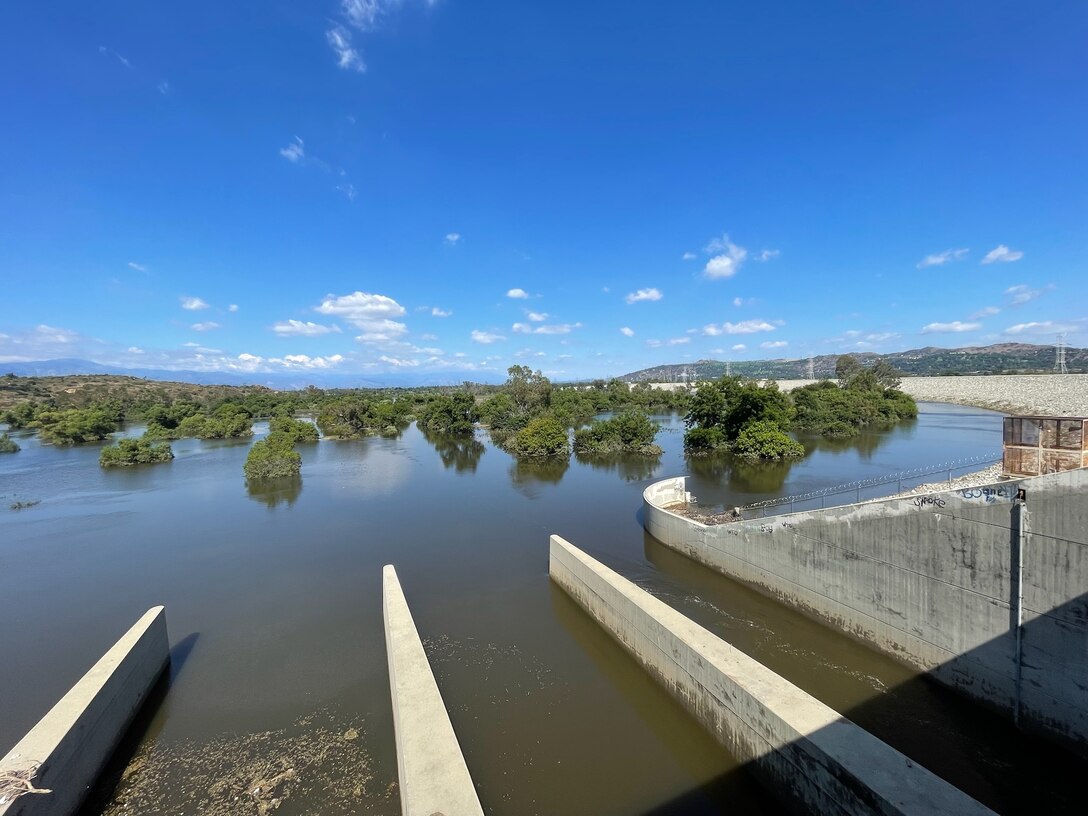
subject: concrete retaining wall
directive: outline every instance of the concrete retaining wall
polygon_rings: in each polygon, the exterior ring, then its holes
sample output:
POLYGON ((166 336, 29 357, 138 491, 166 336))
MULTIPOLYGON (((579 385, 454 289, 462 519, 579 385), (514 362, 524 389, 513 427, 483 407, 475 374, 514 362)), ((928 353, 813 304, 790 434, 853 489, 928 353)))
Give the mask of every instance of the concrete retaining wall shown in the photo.
POLYGON ((52 790, 45 794, 29 793, 0 804, 0 816, 62 816, 75 812, 88 792, 146 697, 169 663, 169 646, 164 608, 160 606, 148 611, 84 676, 0 762, 0 779, 8 774, 21 775, 32 772, 33 787, 52 790))
POLYGON ((398 771, 402 811, 405 816, 482 816, 483 812, 462 753, 394 569, 388 565, 383 569, 383 606, 398 763, 398 771))
POLYGON ((1088 469, 976 487, 712 526, 702 525, 666 509, 670 498, 686 493, 683 477, 650 485, 645 492, 644 527, 665 545, 813 615, 961 691, 1011 714, 1022 726, 1054 738, 1083 753, 1088 746, 1088 469), (1024 508, 1014 500, 1019 487, 1028 493, 1024 508))
POLYGON ((678 699, 738 758, 752 762, 752 767, 775 792, 809 812, 836 814, 983 814, 991 811, 818 701, 557 536, 550 537, 550 576, 678 699))

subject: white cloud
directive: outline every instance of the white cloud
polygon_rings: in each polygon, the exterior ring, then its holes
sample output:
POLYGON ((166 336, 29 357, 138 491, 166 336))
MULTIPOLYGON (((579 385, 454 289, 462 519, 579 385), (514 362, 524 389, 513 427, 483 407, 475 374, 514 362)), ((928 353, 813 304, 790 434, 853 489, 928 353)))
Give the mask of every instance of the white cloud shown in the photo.
POLYGON ((164 95, 168 95, 170 91, 170 86, 167 81, 163 80, 158 83, 156 87, 160 94, 164 95))
POLYGON ((354 185, 350 183, 344 183, 336 187, 336 190, 344 194, 350 202, 356 200, 358 193, 354 185))
POLYGON ((445 243, 449 245, 456 245, 461 239, 461 235, 456 232, 447 233, 444 239, 445 243))
POLYGON ((351 294, 339 296, 328 295, 315 310, 319 313, 339 317, 363 332, 356 338, 359 342, 381 344, 395 340, 408 331, 405 324, 391 319, 405 314, 405 309, 393 299, 383 295, 357 291, 351 294))
POLYGON ((724 235, 720 238, 713 238, 703 250, 709 254, 718 253, 709 259, 704 269, 704 276, 711 279, 716 279, 732 277, 739 270, 740 266, 749 254, 746 249, 730 241, 728 235, 724 235))
POLYGON ((650 339, 646 341, 646 346, 653 348, 658 348, 664 346, 674 346, 688 344, 690 341, 690 337, 677 337, 666 340, 650 339))
POLYGON ((419 365, 419 361, 414 359, 399 358, 383 355, 378 359, 396 367, 414 367, 419 365))
POLYGON ((749 334, 761 332, 772 331, 776 329, 775 325, 759 318, 736 323, 726 322, 719 326, 715 324, 709 324, 703 327, 702 333, 707 336, 718 336, 724 334, 749 334))
POLYGON ((127 352, 132 354, 136 354, 140 355, 145 353, 143 349, 135 346, 127 347, 127 352))
POLYGON ((338 354, 325 357, 320 356, 314 357, 300 354, 286 355, 282 358, 269 358, 268 363, 279 365, 289 369, 330 369, 344 360, 343 356, 338 354))
POLYGON ((534 327, 529 324, 520 322, 513 324, 512 329, 515 333, 546 335, 557 335, 568 334, 573 330, 581 327, 581 323, 569 324, 560 324, 542 325, 534 327))
POLYGON ((619 330, 625 337, 633 337, 635 334, 634 330, 628 327, 623 327, 619 330))
POLYGON ((958 249, 949 249, 941 252, 928 255, 915 266, 919 269, 943 265, 950 262, 962 260, 970 251, 966 248, 960 248, 958 249))
POLYGON ((388 6, 399 2, 399 0, 341 0, 341 11, 343 15, 351 25, 361 30, 369 30, 375 26, 379 17, 386 12, 388 6))
POLYGON ((275 323, 272 328, 275 333, 281 336, 318 336, 333 333, 340 333, 341 329, 335 324, 329 326, 307 321, 307 322, 292 319, 275 323))
POLYGON ((690 260, 694 260, 697 256, 694 252, 684 252, 682 256, 682 260, 688 261, 690 260))
POLYGON ((210 331, 219 328, 219 324, 213 321, 208 321, 192 324, 191 329, 200 332, 210 331))
POLYGON ((744 300, 738 296, 733 299, 732 303, 735 307, 739 307, 743 306, 744 300))
POLYGON ((739 343, 732 346, 732 351, 743 351, 747 349, 746 345, 742 343, 739 343))
POLYGON ((774 249, 764 249, 755 255, 755 260, 762 262, 765 262, 774 259, 780 255, 780 250, 774 249))
POLYGON ((209 308, 209 304, 199 297, 181 297, 180 299, 182 308, 186 310, 200 310, 209 308))
POLYGON ((981 264, 990 264, 996 262, 1013 262, 1021 259, 1024 255, 1023 251, 1016 250, 1012 250, 1004 244, 1001 244, 992 250, 982 259, 981 264))
POLYGON ((336 25, 326 31, 326 39, 336 58, 338 67, 344 70, 350 70, 361 73, 366 72, 366 65, 357 49, 353 47, 351 40, 351 34, 344 26, 336 25))
POLYGON ((536 322, 543 322, 547 320, 549 316, 547 313, 528 311, 526 311, 527 318, 531 321, 536 322))
POLYGON ((997 307, 988 306, 977 311, 969 316, 969 320, 976 320, 980 318, 996 315, 996 314, 1000 313, 1001 309, 997 307))
POLYGON ((505 336, 478 330, 473 330, 470 335, 472 340, 478 343, 485 344, 491 344, 500 341, 505 341, 505 336))
POLYGON ((137 271, 142 272, 148 272, 148 267, 142 264, 130 261, 127 265, 131 268, 137 271))
POLYGON ((301 138, 296 136, 293 141, 287 146, 279 150, 279 154, 293 163, 298 163, 305 158, 304 142, 301 138))
POLYGON ((240 307, 236 304, 230 304, 228 307, 228 311, 232 313, 234 313, 238 312, 239 308, 240 307))
POLYGON ((627 294, 625 298, 627 304, 631 304, 642 301, 657 301, 662 299, 663 295, 657 288, 644 288, 632 293, 627 294))
POLYGON ((118 60, 124 67, 128 68, 132 67, 129 60, 115 51, 104 46, 98 46, 98 52, 104 56, 112 56, 118 60))
POLYGON ((1076 323, 1063 323, 1051 321, 1043 321, 1041 322, 1032 322, 1022 323, 1011 326, 1004 331, 1005 334, 1052 334, 1066 332, 1077 332, 1081 327, 1076 323))
POLYGON ((974 331, 982 327, 982 324, 977 322, 969 322, 954 321, 946 323, 935 322, 928 324, 922 328, 921 334, 942 333, 954 333, 974 331))
POLYGON ((787 341, 783 341, 769 341, 761 343, 759 347, 766 349, 774 349, 786 347, 789 343, 787 341))
POLYGON ((432 307, 430 311, 431 315, 435 317, 449 317, 454 313, 450 310, 444 310, 438 307, 432 307))
POLYGON ((1029 286, 1021 284, 1010 287, 1004 293, 1010 297, 1010 306, 1016 306, 1025 304, 1039 297, 1048 289, 1052 288, 1051 286, 1035 289, 1030 288, 1029 286))
POLYGON ((520 288, 512 288, 507 291, 506 296, 513 299, 528 299, 529 295, 526 291, 520 288))

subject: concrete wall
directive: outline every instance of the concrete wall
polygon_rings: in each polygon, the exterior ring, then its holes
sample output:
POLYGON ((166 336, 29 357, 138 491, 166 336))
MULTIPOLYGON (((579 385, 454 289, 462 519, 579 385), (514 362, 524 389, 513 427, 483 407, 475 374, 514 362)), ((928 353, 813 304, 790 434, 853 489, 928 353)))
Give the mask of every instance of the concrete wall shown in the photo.
POLYGON ((405 816, 482 816, 483 812, 462 753, 394 569, 390 564, 383 569, 383 608, 398 761, 398 771, 402 811, 405 816))
POLYGON ((164 608, 160 606, 148 611, 84 676, 0 762, 0 779, 7 774, 22 775, 37 768, 32 778, 34 787, 52 790, 45 794, 26 794, 0 804, 0 816, 61 816, 75 812, 100 773, 136 712, 169 663, 169 646, 164 608))
POLYGON ((550 537, 550 576, 680 701, 738 758, 752 762, 751 766, 775 792, 806 811, 831 814, 983 814, 991 811, 818 701, 557 536, 550 537))
POLYGON ((1088 745, 1088 470, 1078 470, 973 488, 866 503, 707 527, 663 508, 686 491, 683 477, 656 483, 645 490, 644 525, 663 544, 819 618, 959 690, 1009 713, 1025 728, 1048 735, 1083 753, 1088 745), (1014 497, 1021 486, 1027 491, 1022 540, 1018 532, 1021 510, 1014 497))

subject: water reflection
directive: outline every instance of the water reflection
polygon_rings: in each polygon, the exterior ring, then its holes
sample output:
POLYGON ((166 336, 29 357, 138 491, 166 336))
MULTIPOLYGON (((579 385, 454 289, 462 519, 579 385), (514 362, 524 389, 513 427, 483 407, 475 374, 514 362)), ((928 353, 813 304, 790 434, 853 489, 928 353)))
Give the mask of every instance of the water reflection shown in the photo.
POLYGON ((609 455, 576 453, 575 457, 580 464, 587 465, 595 470, 606 471, 616 471, 627 482, 645 481, 651 479, 656 475, 662 459, 661 455, 651 456, 623 453, 609 455))
POLYGON ((856 452, 859 459, 865 461, 871 459, 878 449, 899 437, 909 437, 914 431, 917 420, 907 419, 890 428, 863 430, 858 436, 846 438, 828 438, 818 435, 798 434, 797 439, 804 445, 807 455, 817 451, 832 453, 856 452))
POLYGON ((300 476, 273 479, 253 480, 246 480, 247 493, 249 498, 264 504, 271 509, 283 504, 289 507, 295 503, 302 491, 302 480, 300 476))
POLYGON ((570 462, 569 457, 547 457, 514 459, 509 470, 511 482, 515 488, 529 499, 535 499, 540 496, 542 487, 559 483, 569 468, 570 462))
POLYGON ((425 439, 434 447, 446 469, 453 469, 456 473, 476 472, 479 460, 487 447, 476 439, 473 435, 453 436, 435 434, 423 428, 419 428, 425 439))

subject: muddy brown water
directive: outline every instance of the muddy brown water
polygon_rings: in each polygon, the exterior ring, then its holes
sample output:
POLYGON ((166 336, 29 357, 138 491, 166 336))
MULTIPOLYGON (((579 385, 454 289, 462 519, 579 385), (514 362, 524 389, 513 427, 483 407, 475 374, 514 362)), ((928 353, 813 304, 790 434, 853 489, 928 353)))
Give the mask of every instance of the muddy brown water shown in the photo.
POLYGON ((398 813, 396 765, 381 616, 381 566, 394 563, 487 813, 501 814, 685 814, 777 812, 772 797, 547 578, 548 535, 560 534, 1000 812, 1076 812, 1086 764, 1016 733, 1009 724, 866 648, 660 546, 640 525, 641 492, 651 481, 684 473, 702 504, 727 506, 994 451, 1000 447, 1000 414, 927 404, 919 420, 845 444, 818 443, 802 463, 758 470, 728 461, 685 462, 679 421, 665 416, 660 460, 621 459, 521 464, 486 441, 429 439, 412 427, 397 437, 304 446, 302 479, 250 491, 241 474, 249 442, 178 441, 172 463, 110 472, 97 467, 98 446, 57 449, 17 433, 23 452, 0 458, 0 749, 5 753, 145 609, 165 603, 174 655, 170 681, 123 756, 134 758, 112 799, 102 795, 87 813, 398 813), (36 500, 41 504, 9 511, 11 503, 36 500))

